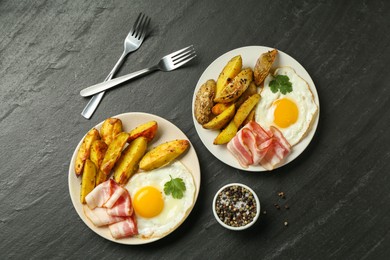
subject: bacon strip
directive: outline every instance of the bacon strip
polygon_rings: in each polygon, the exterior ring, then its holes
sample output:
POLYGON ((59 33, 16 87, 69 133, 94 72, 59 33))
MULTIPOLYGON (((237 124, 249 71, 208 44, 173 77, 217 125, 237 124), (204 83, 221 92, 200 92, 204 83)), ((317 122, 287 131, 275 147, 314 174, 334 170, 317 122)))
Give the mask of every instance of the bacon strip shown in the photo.
POLYGON ((108 209, 108 214, 112 216, 118 216, 125 217, 132 216, 133 212, 133 209, 130 196, 128 192, 124 192, 119 198, 116 202, 114 206, 108 209))
POLYGON ((118 184, 113 179, 109 179, 99 185, 91 192, 86 196, 87 207, 84 207, 84 212, 88 219, 96 226, 108 226, 114 238, 121 238, 131 236, 138 234, 138 231, 135 219, 134 211, 132 206, 131 199, 129 192, 118 184))
POLYGON ((85 199, 87 204, 90 209, 93 209, 97 207, 102 207, 111 196, 112 192, 112 186, 114 185, 115 181, 111 179, 102 183, 97 186, 87 195, 85 199))
POLYGON ((109 208, 109 209, 113 207, 116 203, 118 200, 118 199, 122 197, 124 193, 128 193, 126 189, 125 189, 119 185, 113 180, 112 179, 111 191, 111 195, 109 199, 103 204, 103 207, 109 208))
POLYGON ((88 207, 84 207, 84 212, 87 217, 95 226, 99 227, 108 225, 122 221, 126 219, 123 217, 112 216, 108 214, 107 209, 98 207, 91 209, 88 207))
POLYGON ((109 227, 111 234, 115 239, 118 239, 126 237, 133 236, 138 234, 138 231, 135 219, 134 217, 129 217, 124 220, 111 225, 109 227))
POLYGON ((282 133, 277 128, 271 127, 268 132, 262 128, 259 124, 254 121, 251 121, 243 127, 227 145, 228 150, 236 157, 242 167, 247 167, 253 164, 259 164, 268 170, 272 170, 277 165, 281 163, 291 151, 291 146, 284 137, 282 133))
POLYGON ((253 160, 251 152, 245 144, 244 139, 246 138, 244 134, 244 137, 242 131, 239 131, 235 137, 228 143, 227 147, 237 159, 242 167, 246 168, 250 165, 253 164, 253 160))

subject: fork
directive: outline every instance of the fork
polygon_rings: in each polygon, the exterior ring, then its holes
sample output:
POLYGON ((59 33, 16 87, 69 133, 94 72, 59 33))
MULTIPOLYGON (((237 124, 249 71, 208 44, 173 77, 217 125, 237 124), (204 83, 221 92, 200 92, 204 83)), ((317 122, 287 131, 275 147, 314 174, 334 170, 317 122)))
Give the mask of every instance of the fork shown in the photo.
POLYGON ((129 80, 151 73, 151 72, 159 70, 167 72, 176 69, 185 64, 197 56, 196 55, 193 45, 187 47, 172 53, 165 56, 159 61, 157 65, 129 74, 101 83, 92 86, 84 89, 80 91, 80 95, 84 97, 90 96, 116 86, 129 80))
MULTIPOLYGON (((150 18, 140 12, 133 26, 127 36, 124 42, 124 50, 122 54, 117 62, 109 74, 104 81, 107 81, 111 79, 122 64, 125 58, 129 53, 134 51, 138 49, 141 45, 145 37, 148 26, 150 22, 150 18)), ((100 92, 99 94, 93 96, 88 103, 82 112, 81 115, 87 119, 90 119, 93 114, 98 106, 104 95, 104 92, 100 92)))

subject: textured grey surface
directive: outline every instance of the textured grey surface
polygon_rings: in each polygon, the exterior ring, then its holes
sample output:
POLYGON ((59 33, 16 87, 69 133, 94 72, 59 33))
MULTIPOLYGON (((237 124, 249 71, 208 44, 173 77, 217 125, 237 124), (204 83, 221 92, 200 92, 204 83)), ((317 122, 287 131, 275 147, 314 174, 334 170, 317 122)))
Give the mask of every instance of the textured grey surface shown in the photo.
POLYGON ((133 258, 236 258, 242 256, 270 259, 313 259, 326 258, 349 259, 383 259, 389 256, 390 232, 389 158, 390 96, 388 65, 390 61, 390 5, 387 1, 190 1, 22 1, 2 0, 0 4, 0 145, 0 253, 7 258, 133 258), (170 120, 186 133, 197 151, 202 171, 201 190, 194 209, 182 226, 169 236, 154 243, 141 246, 126 246, 113 243, 96 235, 80 220, 72 205, 69 195, 67 178, 70 159, 75 147, 87 130, 107 117, 122 113, 135 111, 152 113, 170 120), (313 78, 320 98, 321 112, 318 130, 307 150, 295 161, 271 173, 249 173, 230 168, 214 158, 202 144, 193 126, 191 112, 193 90, 202 72, 217 57, 231 49, 250 45, 272 46, 290 54, 304 66, 313 78), (141 48, 130 55, 118 75, 146 67, 158 60, 162 55, 191 44, 195 46, 199 57, 190 65, 171 73, 155 73, 108 92, 91 120, 86 120, 79 115, 88 100, 79 96, 80 89, 103 80, 122 52, 123 40, 140 11, 152 17, 151 32, 141 48), (226 231, 213 218, 211 208, 212 195, 222 185, 231 181, 249 184, 258 194, 266 213, 252 229, 240 233, 226 231), (290 204, 290 210, 275 210, 273 203, 290 204), (279 200, 278 191, 286 192, 286 200, 279 200))

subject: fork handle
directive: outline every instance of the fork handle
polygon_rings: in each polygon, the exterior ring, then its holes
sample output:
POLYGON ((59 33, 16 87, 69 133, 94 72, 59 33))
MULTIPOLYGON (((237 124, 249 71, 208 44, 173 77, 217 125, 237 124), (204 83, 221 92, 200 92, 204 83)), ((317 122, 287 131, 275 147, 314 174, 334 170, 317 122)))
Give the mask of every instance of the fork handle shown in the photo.
MULTIPOLYGON (((97 108, 104 95, 105 92, 100 92, 92 97, 88 103, 83 110, 81 114, 84 118, 89 119, 90 119, 93 114, 97 108)), ((107 81, 111 79, 122 64, 127 54, 125 51, 124 51, 113 68, 104 81, 107 81)))
POLYGON ((159 69, 157 65, 152 67, 148 68, 137 71, 114 79, 91 86, 80 91, 80 95, 84 97, 90 96, 106 90, 114 87, 131 79, 134 79, 150 73, 159 69))

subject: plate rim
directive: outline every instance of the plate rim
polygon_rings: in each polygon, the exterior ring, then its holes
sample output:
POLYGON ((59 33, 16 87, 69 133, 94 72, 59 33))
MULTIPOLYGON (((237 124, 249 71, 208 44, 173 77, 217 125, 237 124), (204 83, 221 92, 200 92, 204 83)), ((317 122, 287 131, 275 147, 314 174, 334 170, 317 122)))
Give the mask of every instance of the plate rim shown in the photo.
MULTIPOLYGON (((157 121, 160 121, 176 128, 176 131, 180 132, 190 143, 190 148, 179 161, 190 171, 193 177, 196 190, 195 189, 194 202, 188 210, 186 215, 178 225, 166 234, 160 237, 144 238, 132 238, 114 239, 111 235, 107 236, 98 231, 104 228, 107 232, 108 227, 95 227, 85 216, 83 210, 84 205, 81 204, 77 195, 73 194, 72 189, 75 189, 72 183, 75 176, 81 185, 81 179, 74 174, 74 161, 77 154, 78 150, 88 131, 93 128, 97 128, 99 130, 104 121, 104 120, 91 127, 83 136, 76 146, 70 160, 68 172, 68 190, 72 205, 78 216, 87 227, 99 236, 115 243, 127 245, 139 245, 151 243, 161 239, 169 235, 182 225, 189 216, 194 208, 199 196, 201 181, 201 170, 198 156, 194 146, 188 137, 180 128, 170 121, 164 118, 154 114, 143 112, 127 112, 111 116, 109 118, 116 118, 132 116, 152 117, 157 121), (195 160, 194 164, 195 168, 190 167, 181 161, 187 156, 193 156, 195 160), (76 206, 76 202, 81 205, 81 213, 76 206), (134 243, 131 243, 132 239, 138 241, 134 243), (199 173, 195 176, 194 171, 199 173)), ((154 147, 162 142, 157 141, 153 143, 154 147)), ((130 131, 132 129, 126 129, 126 131, 130 131)), ((154 119, 146 119, 150 121, 154 119)))
MULTIPOLYGON (((274 49, 278 49, 278 60, 281 57, 288 60, 298 67, 298 68, 291 66, 294 70, 299 69, 304 75, 298 73, 298 75, 307 81, 314 98, 314 100, 317 106, 317 111, 311 125, 311 127, 304 137, 297 145, 293 146, 293 152, 285 159, 283 163, 274 168, 272 171, 282 167, 293 161, 303 153, 309 145, 314 137, 319 123, 320 111, 320 103, 318 93, 314 82, 310 75, 304 67, 298 61, 288 54, 279 49, 267 46, 253 45, 249 45, 236 48, 223 53, 211 62, 202 73, 197 82, 193 93, 192 104, 192 116, 195 129, 203 144, 212 155, 225 164, 230 166, 236 169, 251 172, 270 172, 259 165, 255 166, 251 165, 247 168, 242 167, 235 158, 231 154, 228 156, 230 160, 223 159, 215 150, 210 148, 214 146, 211 144, 206 144, 205 137, 200 134, 200 131, 213 131, 204 129, 202 127, 196 120, 194 112, 194 105, 197 92, 202 84, 207 80, 205 75, 210 74, 210 70, 224 60, 226 61, 222 64, 226 64, 230 59, 236 55, 253 51, 257 51, 259 57, 261 53, 274 49), (303 144, 302 140, 306 141, 303 144)), ((213 74, 217 74, 213 80, 217 80, 219 74, 223 67, 213 74)), ((277 67, 288 66, 281 64, 277 67)), ((243 59, 243 66, 247 63, 243 59)), ((253 59, 257 60, 258 56, 253 59)), ((273 67, 275 67, 275 63, 273 67)))

